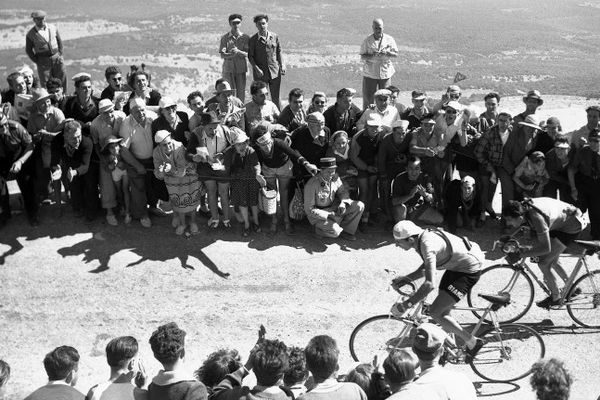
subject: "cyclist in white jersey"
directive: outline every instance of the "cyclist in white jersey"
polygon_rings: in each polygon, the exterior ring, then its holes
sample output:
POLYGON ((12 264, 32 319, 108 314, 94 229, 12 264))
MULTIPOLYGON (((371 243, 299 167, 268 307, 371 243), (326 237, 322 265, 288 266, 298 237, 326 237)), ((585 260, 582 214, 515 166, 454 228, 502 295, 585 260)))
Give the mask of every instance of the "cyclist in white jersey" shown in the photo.
POLYGON ((539 257, 538 265, 543 274, 545 280, 551 293, 546 299, 536 303, 539 307, 546 308, 560 304, 560 292, 555 276, 552 272, 553 269, 565 283, 569 276, 559 262, 559 256, 580 234, 588 224, 583 218, 581 210, 570 204, 550 197, 539 197, 521 201, 509 201, 502 213, 507 225, 516 228, 522 225, 528 225, 535 232, 537 240, 533 246, 521 252, 520 257, 539 257))

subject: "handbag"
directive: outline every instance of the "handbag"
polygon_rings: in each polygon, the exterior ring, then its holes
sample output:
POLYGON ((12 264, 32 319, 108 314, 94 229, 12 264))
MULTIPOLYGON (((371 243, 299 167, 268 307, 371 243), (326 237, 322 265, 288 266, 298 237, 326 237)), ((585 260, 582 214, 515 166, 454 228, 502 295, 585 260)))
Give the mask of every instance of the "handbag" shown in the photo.
POLYGON ((306 215, 304 210, 304 206, 303 191, 300 183, 296 183, 296 186, 294 194, 290 202, 289 207, 289 215, 291 219, 298 220, 302 220, 306 215))

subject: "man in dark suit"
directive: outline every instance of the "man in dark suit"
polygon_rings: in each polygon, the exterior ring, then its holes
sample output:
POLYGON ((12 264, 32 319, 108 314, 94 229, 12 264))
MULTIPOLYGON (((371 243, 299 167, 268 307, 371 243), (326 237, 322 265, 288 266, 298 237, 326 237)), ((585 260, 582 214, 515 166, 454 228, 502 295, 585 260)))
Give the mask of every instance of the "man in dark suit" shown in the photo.
POLYGON ((249 61, 253 69, 253 76, 255 81, 259 80, 268 83, 272 102, 281 110, 279 98, 280 94, 281 76, 286 74, 286 70, 281 50, 279 39, 275 33, 268 31, 268 25, 269 17, 263 13, 254 17, 254 22, 258 30, 256 34, 251 37, 249 41, 248 56, 249 61))

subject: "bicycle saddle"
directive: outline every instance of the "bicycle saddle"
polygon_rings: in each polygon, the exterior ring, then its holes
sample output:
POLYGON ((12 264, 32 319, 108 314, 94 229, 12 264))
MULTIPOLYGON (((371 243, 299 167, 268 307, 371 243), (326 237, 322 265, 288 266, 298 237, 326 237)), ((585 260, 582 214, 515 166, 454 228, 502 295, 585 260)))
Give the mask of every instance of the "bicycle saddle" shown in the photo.
POLYGON ((510 302, 510 294, 506 293, 502 293, 498 294, 479 294, 479 298, 480 297, 490 302, 495 305, 502 306, 506 306, 511 303, 510 302))
POLYGON ((600 250, 600 241, 596 240, 590 241, 578 240, 573 241, 575 242, 583 247, 587 250, 590 250, 594 252, 599 252, 600 250))

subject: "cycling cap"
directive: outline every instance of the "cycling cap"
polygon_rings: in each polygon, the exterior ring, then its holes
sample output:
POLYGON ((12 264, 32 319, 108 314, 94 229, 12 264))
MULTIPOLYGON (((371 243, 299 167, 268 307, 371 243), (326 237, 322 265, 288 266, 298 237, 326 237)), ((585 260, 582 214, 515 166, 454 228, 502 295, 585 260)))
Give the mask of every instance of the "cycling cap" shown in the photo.
POLYGON ((419 227, 411 221, 407 220, 404 220, 399 222, 394 226, 393 231, 393 235, 395 240, 399 240, 406 239, 412 236, 421 234, 423 231, 423 229, 419 227))

